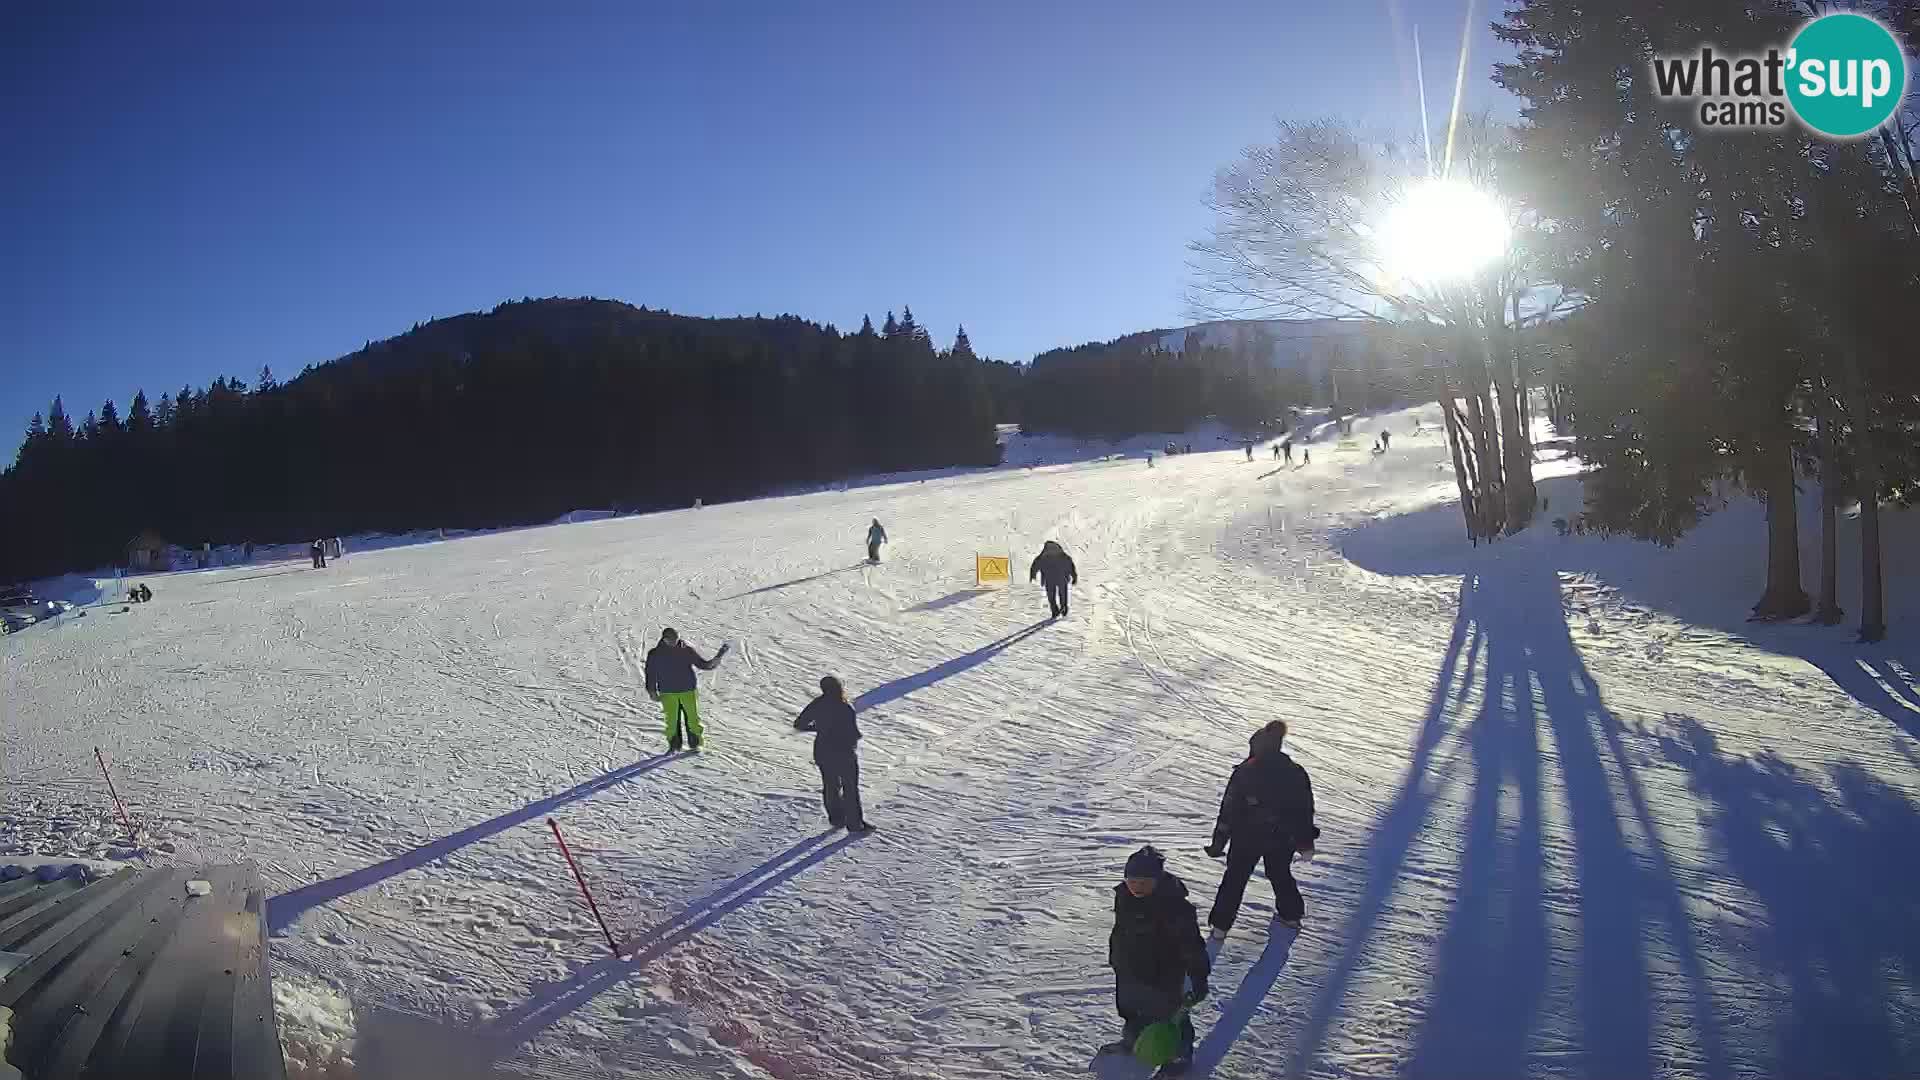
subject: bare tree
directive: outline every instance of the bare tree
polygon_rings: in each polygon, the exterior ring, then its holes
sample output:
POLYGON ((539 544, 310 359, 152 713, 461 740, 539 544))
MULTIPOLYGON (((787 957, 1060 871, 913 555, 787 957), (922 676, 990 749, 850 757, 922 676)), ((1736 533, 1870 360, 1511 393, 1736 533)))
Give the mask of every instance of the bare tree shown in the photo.
MULTIPOLYGON (((1529 243, 1511 243, 1480 272, 1459 280, 1429 281, 1396 267, 1385 230, 1388 215, 1433 181, 1420 158, 1391 144, 1369 144, 1339 122, 1280 123, 1273 143, 1248 148, 1239 162, 1218 173, 1209 207, 1215 213, 1210 238, 1190 244, 1194 284, 1189 307, 1204 318, 1342 318, 1401 322, 1423 357, 1442 356, 1439 399, 1452 446, 1468 534, 1475 542, 1526 527, 1537 499, 1531 478, 1532 444, 1524 419, 1520 327, 1532 318, 1525 310, 1542 284, 1529 243)), ((1497 192, 1507 148, 1507 130, 1482 116, 1461 123, 1452 178, 1482 191, 1497 192)), ((1509 206, 1507 227, 1516 236, 1539 227, 1526 210, 1509 206)), ((1578 300, 1563 289, 1550 290, 1555 308, 1576 306, 1578 300)))

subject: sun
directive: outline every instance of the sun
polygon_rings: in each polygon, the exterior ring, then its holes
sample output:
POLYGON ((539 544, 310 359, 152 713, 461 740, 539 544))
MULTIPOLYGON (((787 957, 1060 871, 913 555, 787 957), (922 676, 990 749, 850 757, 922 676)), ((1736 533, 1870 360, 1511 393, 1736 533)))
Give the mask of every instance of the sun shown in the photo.
POLYGON ((1413 184, 1388 208, 1375 233, 1384 273, 1388 281, 1420 286, 1442 285, 1465 279, 1499 259, 1506 252, 1511 229, 1504 209, 1495 198, 1472 185, 1452 179, 1430 179, 1413 184))

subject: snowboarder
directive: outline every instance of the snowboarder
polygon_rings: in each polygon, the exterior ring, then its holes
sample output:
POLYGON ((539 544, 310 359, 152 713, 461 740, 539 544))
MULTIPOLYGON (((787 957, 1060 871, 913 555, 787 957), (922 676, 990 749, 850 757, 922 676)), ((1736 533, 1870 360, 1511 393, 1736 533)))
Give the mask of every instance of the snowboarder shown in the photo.
MULTIPOLYGON (((1115 973, 1116 1007, 1124 1022, 1121 1039, 1102 1048, 1103 1053, 1132 1053, 1135 1041, 1148 1026, 1171 1018, 1185 1006, 1207 997, 1211 963, 1186 886, 1181 879, 1165 870, 1163 854, 1149 845, 1132 854, 1125 866, 1123 882, 1115 887, 1114 926, 1110 934, 1108 965, 1115 973), (1182 995, 1190 979, 1192 991, 1182 995)), ((1178 1073, 1191 1064, 1196 1036, 1190 1018, 1182 1017, 1178 1055, 1162 1071, 1167 1075, 1178 1073)))
POLYGON ((1070 585, 1077 584, 1077 569, 1074 562, 1057 541, 1049 540, 1044 544, 1041 552, 1030 565, 1030 583, 1037 577, 1041 579, 1046 589, 1051 616, 1058 619, 1068 614, 1070 585))
POLYGON ((1280 450, 1284 457, 1285 464, 1292 465, 1293 437, 1290 435, 1284 439, 1280 445, 1280 450))
POLYGON ((705 733, 697 707, 697 678, 694 670, 712 671, 731 647, 724 643, 712 659, 704 659, 690 646, 680 640, 675 630, 670 627, 663 629, 658 643, 648 652, 645 663, 645 689, 651 699, 663 705, 665 730, 670 752, 678 752, 682 748, 681 726, 684 719, 688 749, 700 751, 705 733))
POLYGON ((823 801, 830 825, 856 834, 871 832, 875 827, 865 819, 858 790, 859 772, 856 748, 861 737, 853 707, 846 700, 844 689, 838 679, 830 675, 818 680, 821 694, 804 708, 794 722, 795 730, 815 732, 813 757, 822 779, 823 801))
POLYGON ((879 547, 888 540, 885 530, 877 518, 874 518, 867 533, 867 559, 869 563, 879 563, 879 547))
POLYGON ((1314 825, 1314 805, 1309 775, 1281 748, 1288 729, 1284 721, 1275 720, 1262 728, 1249 739, 1250 756, 1235 768, 1228 783, 1210 844, 1204 849, 1211 858, 1227 857, 1225 873, 1208 918, 1214 940, 1224 939, 1236 919, 1250 877, 1257 863, 1264 862, 1267 876, 1275 891, 1275 920, 1297 931, 1304 915, 1304 902, 1291 872, 1291 860, 1296 853, 1310 859, 1320 830, 1314 825))
POLYGON ((323 541, 315 538, 310 547, 310 555, 312 562, 312 568, 321 569, 326 567, 325 547, 323 541))

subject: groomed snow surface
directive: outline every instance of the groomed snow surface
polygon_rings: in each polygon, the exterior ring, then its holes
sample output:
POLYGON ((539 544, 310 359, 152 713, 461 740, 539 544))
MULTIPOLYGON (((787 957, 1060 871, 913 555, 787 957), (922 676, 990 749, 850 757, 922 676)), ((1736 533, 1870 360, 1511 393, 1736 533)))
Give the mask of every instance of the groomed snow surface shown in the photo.
MULTIPOLYGON (((1577 476, 1544 480, 1552 503, 1534 531, 1478 550, 1463 540, 1441 439, 1401 413, 1362 420, 1349 446, 1327 434, 1303 469, 1224 449, 1168 459, 1068 462, 357 552, 319 572, 296 562, 150 577, 153 604, 91 609, 1 640, 6 709, 0 853, 115 857, 116 827, 91 752, 103 748, 152 858, 247 859, 269 879, 278 999, 297 1074, 347 1077, 963 1077, 1141 1075, 1130 1061, 1090 1059, 1118 1031, 1104 959, 1114 885, 1127 854, 1146 841, 1164 848, 1205 913, 1222 867, 1202 854, 1225 778, 1259 724, 1283 717, 1320 798, 1320 855, 1299 870, 1310 912, 1303 932, 1271 931, 1271 890, 1257 880, 1201 1009, 1198 1076, 1890 1076, 1920 1073, 1920 695, 1905 556, 1891 558, 1894 641, 1858 649, 1844 628, 1742 624, 1764 561, 1756 508, 1742 497, 1676 550, 1558 535, 1546 522, 1578 508, 1577 476), (827 831, 806 737, 789 724, 827 672, 859 696, 868 838, 827 831), (700 693, 709 750, 669 758, 638 665, 667 624, 704 651, 735 645, 700 693), (1049 537, 1067 545, 1082 574, 1071 617, 1051 624, 1025 564, 1049 537), (546 818, 558 819, 624 948, 613 960, 556 851, 546 818), (975 552, 1012 554, 1013 588, 974 589, 975 552), (879 567, 862 565, 864 527, 877 515, 894 538, 879 567), (1399 436, 1385 456, 1366 451, 1383 422, 1399 436)), ((1916 551, 1912 518, 1890 516, 1888 552, 1916 551)))

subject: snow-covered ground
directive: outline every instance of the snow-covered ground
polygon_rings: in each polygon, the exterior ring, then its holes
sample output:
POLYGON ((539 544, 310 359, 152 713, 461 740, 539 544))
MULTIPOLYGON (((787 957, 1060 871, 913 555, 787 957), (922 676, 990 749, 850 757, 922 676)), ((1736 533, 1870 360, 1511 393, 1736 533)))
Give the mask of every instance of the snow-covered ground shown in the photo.
MULTIPOLYGON (((311 1076, 976 1077, 1077 1075, 1118 1027, 1103 961, 1113 885, 1135 846, 1161 845, 1205 912, 1222 867, 1202 854, 1224 779, 1259 723, 1283 717, 1320 798, 1321 854, 1299 871, 1310 912, 1304 932, 1269 934, 1270 891, 1258 881, 1198 1016, 1200 1075, 1893 1076, 1920 1073, 1920 708, 1909 580, 1895 577, 1894 641, 1855 649, 1842 629, 1740 624, 1763 560, 1749 505, 1735 505, 1675 551, 1535 531, 1479 550, 1463 542, 1441 439, 1397 413, 1391 454, 1366 452, 1381 419, 1363 419, 1347 447, 1328 434, 1304 469, 1221 449, 1158 462, 1078 460, 356 553, 320 572, 299 564, 153 576, 153 604, 95 609, 2 640, 6 736, 0 853, 112 857, 119 841, 91 751, 101 747, 155 857, 248 859, 268 876, 283 1024, 311 1076), (860 696, 865 801, 881 832, 856 840, 825 830, 807 738, 789 724, 825 672, 860 696), (701 691, 709 751, 669 759, 637 667, 666 624, 704 650, 735 646, 701 691), (1075 554, 1082 580, 1071 618, 1052 624, 1025 562, 1051 537, 1075 554), (560 822, 629 957, 611 960, 553 845, 546 818, 560 822), (1013 554, 1013 588, 974 589, 974 553, 1013 554), (895 539, 880 567, 862 565, 861 534, 876 515, 895 539)), ((1548 520, 1577 508, 1577 478, 1550 479, 1548 520)), ((1910 517, 1893 516, 1888 551, 1915 537, 1910 517)))

